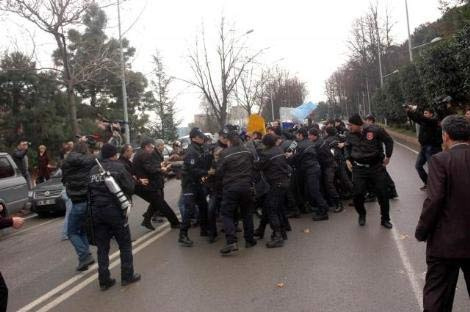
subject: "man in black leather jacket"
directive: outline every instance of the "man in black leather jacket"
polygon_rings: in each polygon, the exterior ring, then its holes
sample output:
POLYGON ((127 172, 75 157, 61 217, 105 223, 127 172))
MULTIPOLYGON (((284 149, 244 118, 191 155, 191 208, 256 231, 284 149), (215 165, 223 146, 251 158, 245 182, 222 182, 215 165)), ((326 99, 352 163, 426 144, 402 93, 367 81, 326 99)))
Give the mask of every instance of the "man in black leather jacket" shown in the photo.
POLYGON ((62 181, 66 189, 67 195, 72 200, 72 208, 69 216, 67 233, 70 241, 75 249, 79 259, 78 271, 82 271, 87 270, 89 265, 95 262, 89 250, 89 243, 85 232, 82 227, 87 215, 88 188, 89 174, 90 170, 95 164, 95 157, 90 154, 85 138, 82 138, 80 142, 75 145, 73 150, 66 159, 62 167, 62 181))
POLYGON ((134 158, 133 166, 134 168, 134 173, 138 181, 147 181, 147 183, 140 183, 136 186, 135 193, 150 204, 145 214, 143 215, 144 219, 141 225, 151 230, 155 230, 151 222, 151 219, 156 211, 161 211, 163 215, 167 218, 173 228, 179 227, 179 221, 174 213, 168 205, 164 205, 163 193, 164 181, 163 175, 167 170, 161 166, 161 158, 156 154, 154 141, 151 139, 144 139, 141 145, 141 150, 138 151, 134 158))
MULTIPOLYGON (((89 189, 89 201, 92 214, 94 234, 97 248, 98 262, 99 284, 102 291, 107 290, 115 284, 116 280, 111 278, 109 270, 109 259, 110 241, 113 236, 116 240, 120 249, 121 267, 121 282, 124 286, 140 280, 140 275, 135 273, 134 274, 131 236, 127 220, 126 211, 122 209, 116 195, 110 192, 105 183, 97 164, 90 170, 89 189)), ((129 198, 133 195, 135 185, 132 176, 126 169, 123 163, 117 160, 117 151, 115 146, 110 144, 104 144, 101 150, 101 155, 103 159, 101 163, 103 168, 111 174, 125 195, 129 198)))
POLYGON ((240 216, 243 222, 245 243, 246 249, 256 245, 256 241, 253 236, 254 229, 253 220, 254 201, 253 184, 254 163, 253 154, 244 147, 237 133, 231 132, 228 136, 228 148, 221 153, 221 158, 217 168, 217 175, 222 180, 223 190, 223 195, 221 211, 226 238, 226 246, 220 250, 222 255, 227 255, 239 250, 238 249, 234 216, 237 209, 240 209, 240 216))
POLYGON ((321 181, 321 168, 318 159, 314 143, 308 140, 308 131, 304 127, 298 130, 297 135, 298 145, 295 153, 293 157, 293 163, 300 175, 302 175, 305 191, 305 195, 312 207, 317 206, 317 213, 311 218, 315 221, 319 221, 328 220, 328 206, 321 191, 320 185, 321 181))

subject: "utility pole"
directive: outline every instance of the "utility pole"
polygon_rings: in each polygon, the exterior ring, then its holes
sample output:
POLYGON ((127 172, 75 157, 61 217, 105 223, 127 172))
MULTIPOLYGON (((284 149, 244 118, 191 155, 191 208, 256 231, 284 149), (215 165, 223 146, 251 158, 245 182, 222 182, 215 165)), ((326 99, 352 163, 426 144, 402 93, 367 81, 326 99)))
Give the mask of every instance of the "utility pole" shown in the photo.
POLYGON ((377 14, 376 13, 374 17, 375 21, 375 24, 377 36, 377 44, 378 60, 379 66, 380 84, 381 88, 385 87, 384 86, 384 80, 382 67, 381 50, 381 45, 379 29, 377 20, 378 18, 377 14))
POLYGON ((130 136, 129 123, 127 103, 126 77, 125 76, 125 62, 123 49, 121 29, 120 3, 120 0, 117 0, 118 20, 119 43, 120 47, 121 70, 122 93, 123 101, 124 120, 125 134, 125 143, 128 144, 130 143, 130 136))
POLYGON ((413 62, 413 53, 412 48, 413 50, 412 44, 410 27, 409 14, 408 5, 407 0, 405 0, 406 16, 407 20, 408 38, 408 42, 409 52, 410 62, 413 62))

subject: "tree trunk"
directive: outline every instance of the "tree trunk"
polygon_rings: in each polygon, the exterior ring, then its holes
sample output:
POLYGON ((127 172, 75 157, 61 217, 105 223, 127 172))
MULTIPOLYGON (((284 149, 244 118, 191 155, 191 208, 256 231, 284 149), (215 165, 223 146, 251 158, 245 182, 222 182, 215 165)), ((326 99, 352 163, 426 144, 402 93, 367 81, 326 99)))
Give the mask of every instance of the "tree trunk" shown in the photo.
POLYGON ((76 136, 80 136, 80 133, 77 116, 76 102, 74 101, 76 100, 75 95, 72 88, 69 85, 67 88, 67 98, 70 110, 70 114, 72 125, 73 134, 76 136))

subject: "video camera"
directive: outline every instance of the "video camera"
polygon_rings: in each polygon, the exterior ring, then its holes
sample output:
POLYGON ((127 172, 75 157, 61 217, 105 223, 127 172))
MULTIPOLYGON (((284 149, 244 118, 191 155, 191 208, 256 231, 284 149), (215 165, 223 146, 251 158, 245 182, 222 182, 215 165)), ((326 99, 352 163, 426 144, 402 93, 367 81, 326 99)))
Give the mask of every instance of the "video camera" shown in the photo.
POLYGON ((90 148, 94 148, 96 145, 98 138, 97 136, 93 135, 85 135, 83 136, 78 135, 74 136, 78 139, 81 139, 82 137, 86 137, 86 142, 90 148))

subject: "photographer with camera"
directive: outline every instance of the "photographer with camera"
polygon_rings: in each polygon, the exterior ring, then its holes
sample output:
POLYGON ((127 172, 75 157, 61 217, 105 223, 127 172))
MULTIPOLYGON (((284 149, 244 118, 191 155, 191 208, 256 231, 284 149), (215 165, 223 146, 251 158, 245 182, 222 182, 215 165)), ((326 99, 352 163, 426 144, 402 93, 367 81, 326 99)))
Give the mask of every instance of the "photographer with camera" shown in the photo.
POLYGON ((404 108, 409 118, 420 126, 418 139, 421 146, 421 149, 416 161, 415 167, 420 177, 424 184, 420 189, 424 191, 427 189, 427 182, 428 176, 423 166, 429 161, 433 155, 442 151, 442 143, 441 128, 438 120, 434 114, 434 110, 430 108, 425 108, 422 114, 416 111, 418 107, 406 104, 404 108))
POLYGON ((21 139, 18 143, 16 150, 12 153, 12 157, 16 165, 21 172, 21 173, 26 180, 28 185, 28 188, 31 189, 33 185, 32 186, 32 181, 31 176, 29 172, 29 166, 28 155, 27 157, 28 150, 31 145, 31 143, 23 139, 21 139))

